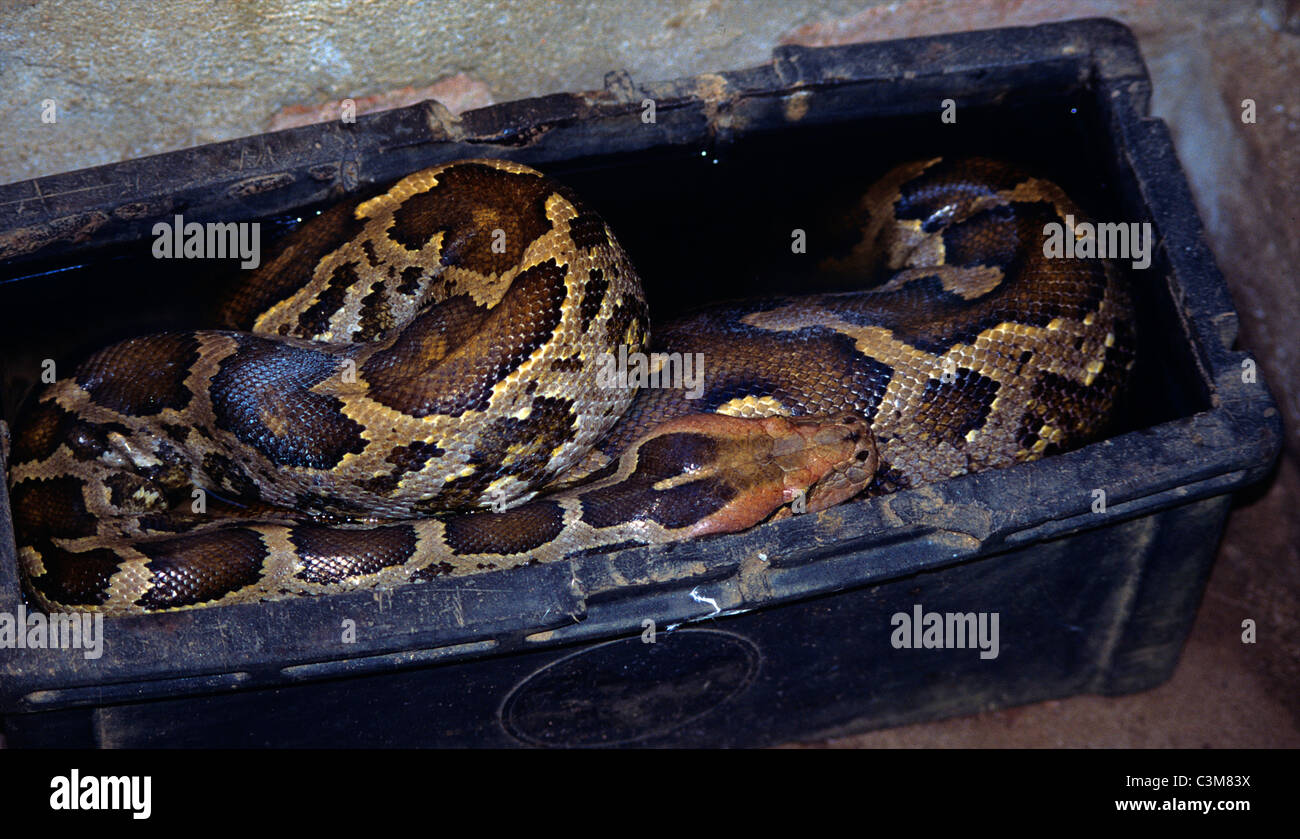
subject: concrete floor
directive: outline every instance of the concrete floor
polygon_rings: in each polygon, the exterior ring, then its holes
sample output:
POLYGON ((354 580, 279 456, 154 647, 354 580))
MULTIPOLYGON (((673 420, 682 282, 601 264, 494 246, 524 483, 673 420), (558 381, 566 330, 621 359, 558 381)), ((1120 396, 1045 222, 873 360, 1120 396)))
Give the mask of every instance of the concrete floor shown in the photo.
POLYGON ((599 88, 605 72, 625 68, 640 81, 760 64, 778 42, 820 45, 1094 16, 1119 18, 1136 31, 1153 77, 1155 113, 1168 121, 1222 269, 1241 313, 1241 345, 1253 352, 1287 422, 1286 450, 1273 480, 1242 497, 1228 527, 1196 624, 1174 679, 1153 691, 1122 698, 1081 697, 971 717, 866 734, 802 746, 1300 746, 1300 628, 1295 606, 1300 585, 1300 350, 1294 327, 1300 320, 1300 236, 1294 235, 1300 212, 1300 5, 1296 0, 938 0, 802 2, 710 0, 558 7, 454 0, 434 5, 281 1, 238 7, 229 19, 212 19, 209 4, 194 0, 132 4, 0 1, 0 180, 11 181, 251 134, 292 123, 342 97, 356 97, 364 109, 434 95, 462 108, 554 91, 599 88), (1244 645, 1238 637, 1245 617, 1258 622, 1258 644, 1244 645), (59 121, 44 124, 38 116, 45 99, 58 101, 59 121), (1241 123, 1241 101, 1257 102, 1257 123, 1241 123))

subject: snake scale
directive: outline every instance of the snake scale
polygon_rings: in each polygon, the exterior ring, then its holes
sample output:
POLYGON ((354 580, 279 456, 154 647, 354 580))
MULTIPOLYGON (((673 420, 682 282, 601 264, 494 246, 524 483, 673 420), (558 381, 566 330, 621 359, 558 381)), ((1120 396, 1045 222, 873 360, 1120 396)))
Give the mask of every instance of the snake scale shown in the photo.
POLYGON ((460 161, 414 173, 376 197, 338 203, 278 242, 260 267, 236 282, 224 308, 225 329, 166 333, 127 340, 95 353, 33 400, 16 425, 9 478, 19 558, 29 592, 44 609, 139 614, 419 581, 743 529, 788 514, 795 499, 816 511, 864 492, 882 493, 1033 459, 1080 444, 1102 432, 1135 358, 1131 305, 1116 272, 1104 261, 1044 257, 1044 225, 1083 214, 1057 185, 1000 162, 970 157, 899 165, 869 189, 852 213, 861 240, 822 267, 861 275, 868 290, 721 303, 650 331, 645 298, 635 269, 605 222, 568 188, 523 165, 495 160, 460 161), (703 389, 694 400, 681 387, 619 388, 598 375, 602 357, 648 349, 703 358, 703 389))

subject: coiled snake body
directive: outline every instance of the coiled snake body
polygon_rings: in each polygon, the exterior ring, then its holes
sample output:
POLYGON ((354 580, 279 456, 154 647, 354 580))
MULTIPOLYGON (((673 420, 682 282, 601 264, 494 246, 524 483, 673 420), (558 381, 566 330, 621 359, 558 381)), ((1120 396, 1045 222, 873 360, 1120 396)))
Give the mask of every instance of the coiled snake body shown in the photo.
POLYGON ((898 167, 868 191, 859 209, 863 241, 831 269, 887 278, 871 291, 758 300, 716 306, 656 330, 655 349, 703 357, 703 392, 694 401, 680 388, 629 389, 601 380, 601 359, 647 348, 647 308, 635 270, 605 223, 571 191, 525 166, 499 161, 462 161, 415 173, 373 199, 341 203, 288 236, 232 293, 225 311, 230 330, 169 333, 128 340, 98 352, 39 396, 16 427, 11 462, 11 497, 22 568, 30 593, 44 608, 143 613, 415 581, 748 528, 802 499, 811 512, 868 490, 882 492, 1027 460, 1085 441, 1101 431, 1134 358, 1130 306, 1122 285, 1106 263, 1043 256, 1043 225, 1082 214, 1057 186, 995 161, 924 161, 898 167))

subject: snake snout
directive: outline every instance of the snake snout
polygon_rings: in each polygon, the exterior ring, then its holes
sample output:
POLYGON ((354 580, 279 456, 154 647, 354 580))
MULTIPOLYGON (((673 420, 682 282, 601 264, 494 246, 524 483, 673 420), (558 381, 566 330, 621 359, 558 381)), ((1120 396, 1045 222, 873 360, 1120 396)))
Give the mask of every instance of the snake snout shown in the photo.
POLYGON ((804 454, 818 474, 804 490, 804 511, 815 512, 843 502, 862 492, 871 482, 879 465, 879 453, 869 425, 863 418, 849 413, 831 418, 811 418, 793 421, 802 433, 808 436, 810 447, 804 454))

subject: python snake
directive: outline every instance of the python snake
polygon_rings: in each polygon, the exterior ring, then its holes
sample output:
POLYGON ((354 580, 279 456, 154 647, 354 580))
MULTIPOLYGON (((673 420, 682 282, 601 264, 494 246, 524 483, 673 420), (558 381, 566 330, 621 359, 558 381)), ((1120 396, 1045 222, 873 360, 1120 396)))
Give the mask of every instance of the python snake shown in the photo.
POLYGON ((865 491, 882 493, 1033 459, 1085 442, 1103 430, 1135 357, 1131 305, 1116 272, 1104 261, 1045 257, 1044 225, 1084 215, 1056 184, 986 159, 936 159, 900 165, 869 189, 851 216, 860 223, 860 242, 821 268, 880 280, 866 291, 721 303, 649 332, 647 307, 636 271, 605 222, 567 188, 523 165, 495 160, 458 161, 410 175, 377 197, 339 203, 278 242, 262 266, 236 282, 224 308, 225 329, 166 333, 127 340, 97 352, 35 399, 16 424, 9 479, 19 558, 29 592, 44 609, 138 614, 418 581, 744 529, 789 513, 792 499, 815 511, 865 491), (618 387, 600 377, 601 359, 633 357, 647 348, 703 359, 703 389, 618 387))

